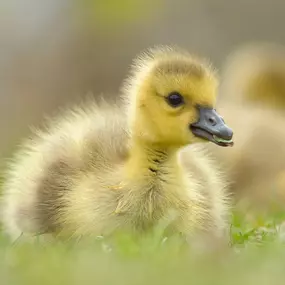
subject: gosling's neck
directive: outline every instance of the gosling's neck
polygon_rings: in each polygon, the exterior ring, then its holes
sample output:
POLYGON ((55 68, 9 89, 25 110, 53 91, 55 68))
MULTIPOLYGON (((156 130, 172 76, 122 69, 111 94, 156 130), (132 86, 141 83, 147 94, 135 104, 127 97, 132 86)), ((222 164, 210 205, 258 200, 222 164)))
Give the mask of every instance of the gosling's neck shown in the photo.
POLYGON ((125 172, 128 180, 136 179, 152 179, 154 180, 158 179, 163 180, 163 177, 167 175, 175 176, 176 175, 180 175, 181 170, 178 161, 178 147, 169 147, 162 144, 153 143, 142 139, 139 137, 135 137, 131 139, 129 157, 125 167, 125 172))

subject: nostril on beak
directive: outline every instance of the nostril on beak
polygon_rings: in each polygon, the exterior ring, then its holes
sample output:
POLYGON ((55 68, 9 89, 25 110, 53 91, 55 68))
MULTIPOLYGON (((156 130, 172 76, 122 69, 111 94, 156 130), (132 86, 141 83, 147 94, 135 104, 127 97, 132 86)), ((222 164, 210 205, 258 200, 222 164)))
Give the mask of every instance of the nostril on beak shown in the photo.
POLYGON ((209 123, 213 126, 215 126, 217 123, 216 119, 213 117, 209 117, 208 119, 209 123))

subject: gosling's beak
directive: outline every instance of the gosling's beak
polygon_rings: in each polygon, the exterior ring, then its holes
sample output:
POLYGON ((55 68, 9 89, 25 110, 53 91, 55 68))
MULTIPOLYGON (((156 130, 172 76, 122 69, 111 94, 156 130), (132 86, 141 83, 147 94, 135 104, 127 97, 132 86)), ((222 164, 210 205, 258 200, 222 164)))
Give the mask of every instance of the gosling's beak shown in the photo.
POLYGON ((199 115, 199 119, 197 122, 190 125, 190 129, 195 136, 205 139, 214 143, 220 146, 233 146, 233 142, 232 138, 233 136, 233 132, 225 123, 221 116, 214 109, 200 106, 198 106, 199 115))

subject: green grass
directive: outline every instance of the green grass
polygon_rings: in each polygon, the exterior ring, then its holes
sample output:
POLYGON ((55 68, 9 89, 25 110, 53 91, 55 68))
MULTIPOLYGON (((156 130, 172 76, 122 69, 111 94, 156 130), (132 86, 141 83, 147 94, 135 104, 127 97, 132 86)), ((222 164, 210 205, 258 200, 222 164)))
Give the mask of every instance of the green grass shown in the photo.
POLYGON ((139 241, 134 240, 127 236, 120 236, 117 240, 108 241, 99 238, 92 241, 72 242, 64 243, 59 241, 53 244, 45 244, 41 243, 29 244, 16 243, 12 246, 3 236, 0 241, 0 275, 1 285, 12 284, 97 284, 115 284, 119 285, 138 284, 156 285, 161 284, 278 284, 284 284, 285 274, 285 247, 282 240, 282 232, 279 228, 285 214, 281 212, 263 216, 255 214, 247 215, 239 213, 234 213, 232 221, 231 234, 231 247, 227 250, 218 249, 213 251, 205 252, 188 248, 177 238, 169 239, 163 242, 159 233, 139 241))

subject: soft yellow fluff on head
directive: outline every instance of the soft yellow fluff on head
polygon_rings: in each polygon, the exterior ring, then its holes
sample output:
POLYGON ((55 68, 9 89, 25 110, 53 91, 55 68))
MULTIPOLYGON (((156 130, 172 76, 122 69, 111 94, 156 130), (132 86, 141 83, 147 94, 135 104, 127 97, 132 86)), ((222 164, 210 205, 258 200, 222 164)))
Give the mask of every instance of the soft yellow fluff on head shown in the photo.
POLYGON ((165 46, 167 47, 156 47, 148 50, 137 57, 134 61, 130 71, 130 75, 123 86, 122 91, 122 98, 126 105, 130 126, 131 132, 135 131, 141 137, 153 142, 159 143, 163 142, 184 145, 195 140, 188 129, 190 123, 194 123, 198 119, 196 107, 198 105, 214 107, 216 99, 216 94, 218 83, 215 72, 210 63, 196 56, 191 55, 186 51, 173 47, 165 46), (170 93, 175 91, 180 93, 185 99, 186 105, 182 108, 173 109, 166 104, 164 99, 170 93), (170 129, 173 133, 170 135, 170 129))

